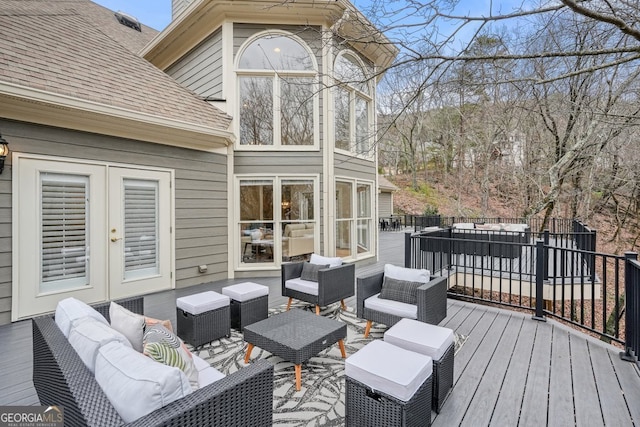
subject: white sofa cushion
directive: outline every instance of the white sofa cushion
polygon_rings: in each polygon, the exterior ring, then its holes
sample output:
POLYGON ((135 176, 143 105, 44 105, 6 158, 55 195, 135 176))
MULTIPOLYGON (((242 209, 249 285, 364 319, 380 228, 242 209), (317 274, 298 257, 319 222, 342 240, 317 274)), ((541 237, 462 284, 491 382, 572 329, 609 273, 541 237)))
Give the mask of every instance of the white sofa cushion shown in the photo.
POLYGON ((434 360, 440 360, 446 351, 454 341, 454 334, 451 329, 425 323, 415 320, 404 318, 390 328, 384 334, 384 340, 389 343, 408 350, 413 351, 430 356, 434 360))
POLYGON ((78 354, 89 370, 93 373, 95 372, 95 361, 99 348, 108 343, 114 341, 119 342, 126 346, 131 347, 129 340, 122 334, 100 321, 88 316, 74 320, 68 338, 70 344, 78 354))
POLYGON ((95 378, 109 400, 125 422, 131 422, 191 393, 192 391, 188 380, 183 372, 177 368, 158 363, 128 347, 117 342, 110 342, 99 349, 95 365, 95 378))
POLYGON ((432 359, 428 356, 409 351, 380 340, 376 340, 369 343, 351 356, 345 360, 345 375, 377 391, 382 392, 403 401, 409 401, 422 384, 433 374, 432 359))
POLYGON ((284 282, 286 288, 301 292, 312 295, 318 295, 318 282, 315 282, 299 278, 290 279, 284 282))
POLYGON ((206 386, 220 379, 225 377, 225 375, 216 369, 210 366, 206 361, 195 355, 193 355, 193 360, 198 373, 198 381, 201 388, 206 386))
POLYGON ((132 347, 138 352, 142 352, 143 346, 143 334, 146 322, 144 316, 133 312, 112 301, 109 310, 109 314, 112 328, 124 335, 130 342, 132 347))
POLYGON ((474 229, 475 227, 475 223, 454 223, 452 226, 452 228, 457 229, 474 229))
POLYGON ((213 291, 207 291, 198 293, 183 297, 177 298, 176 303, 177 307, 190 314, 196 315, 224 307, 230 305, 230 299, 227 295, 223 295, 213 291))
POLYGON ((222 288, 222 294, 227 296, 236 301, 243 302, 268 295, 269 291, 269 287, 252 282, 243 282, 235 285, 227 286, 222 288))
POLYGON ((309 262, 313 264, 328 265, 332 267, 342 266, 342 259, 339 257, 327 257, 323 256, 313 253, 310 258, 309 262))
POLYGON ((59 301, 56 308, 55 317, 55 322, 63 333, 67 339, 74 320, 88 316, 95 319, 103 323, 108 326, 109 325, 106 319, 96 310, 85 303, 75 298, 71 297, 59 301))
POLYGON ((410 282, 414 282, 427 283, 430 279, 430 274, 429 270, 423 269, 418 269, 401 267, 390 264, 385 264, 384 269, 384 277, 390 277, 396 279, 410 282))
POLYGON ((379 298, 379 293, 364 300, 364 306, 370 309, 405 318, 417 319, 417 305, 409 304, 393 300, 379 298))

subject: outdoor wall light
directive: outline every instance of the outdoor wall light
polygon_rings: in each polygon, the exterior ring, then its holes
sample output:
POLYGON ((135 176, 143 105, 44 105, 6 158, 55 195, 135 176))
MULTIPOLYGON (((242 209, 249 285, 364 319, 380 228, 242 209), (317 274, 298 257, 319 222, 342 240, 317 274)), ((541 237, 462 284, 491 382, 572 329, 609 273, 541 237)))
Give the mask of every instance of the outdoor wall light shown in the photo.
POLYGON ((9 153, 8 142, 0 135, 0 174, 1 174, 4 168, 4 163, 6 158, 9 153))

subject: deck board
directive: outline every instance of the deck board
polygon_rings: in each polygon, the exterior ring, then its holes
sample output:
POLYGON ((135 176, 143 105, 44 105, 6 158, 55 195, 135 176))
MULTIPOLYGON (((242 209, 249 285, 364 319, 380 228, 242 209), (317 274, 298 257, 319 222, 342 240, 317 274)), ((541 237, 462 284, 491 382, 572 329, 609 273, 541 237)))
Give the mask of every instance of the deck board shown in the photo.
POLYGON ((592 366, 587 341, 578 339, 571 339, 571 354, 573 385, 576 419, 576 425, 587 427, 595 425, 604 425, 592 366))
MULTIPOLYGON (((619 384, 609 357, 610 353, 603 348, 597 345, 589 345, 589 352, 594 374, 595 382, 597 387, 604 421, 606 426, 617 426, 632 425, 632 419, 628 409, 628 405, 621 393, 610 393, 606 391, 614 389, 619 386, 619 384)), ((640 401, 630 402, 630 404, 637 406, 640 401)), ((614 357, 619 357, 615 354, 614 357)))
POLYGON ((529 364, 530 364, 533 346, 538 323, 529 319, 523 319, 522 326, 513 350, 511 354, 511 358, 509 363, 506 367, 506 373, 502 388, 491 419, 491 425, 500 426, 516 426, 518 423, 525 387, 529 364))
POLYGON ((501 392, 502 385, 507 371, 505 368, 509 363, 513 349, 521 328, 523 318, 517 318, 508 320, 494 352, 491 357, 487 367, 482 376, 482 380, 479 386, 476 390, 474 398, 470 404, 462 421, 474 422, 478 425, 489 425, 497 401, 501 392))
POLYGON ((446 403, 448 407, 446 412, 441 412, 437 419, 437 425, 444 426, 460 425, 468 407, 473 400, 477 389, 483 377, 486 367, 498 344, 500 336, 496 334, 489 334, 489 330, 504 328, 508 320, 507 316, 499 316, 494 313, 485 311, 473 328, 467 342, 473 351, 463 352, 464 348, 457 354, 454 363, 454 371, 459 369, 459 375, 454 384, 456 392, 446 403))
POLYGON ((569 335, 568 331, 558 328, 554 328, 553 333, 553 347, 551 357, 551 365, 549 389, 550 388, 548 418, 548 425, 553 426, 562 427, 575 424, 573 397, 572 386, 569 335))
POLYGON ((533 350, 530 361, 521 409, 519 424, 524 426, 543 425, 547 424, 549 374, 552 338, 552 328, 544 327, 538 327, 535 336, 533 350))
MULTIPOLYGON (((635 364, 622 361, 618 355, 618 349, 550 319, 546 323, 533 320, 530 314, 449 299, 447 315, 441 324, 467 336, 465 343, 455 357, 454 388, 445 402, 440 414, 432 413, 433 427, 464 426, 510 426, 549 425, 553 426, 640 425, 640 371, 635 364)), ((0 361, 0 405, 34 405, 38 403, 31 379, 31 321, 22 321, 0 327, 0 361)), ((175 321, 175 298, 205 290, 219 290, 226 285, 243 281, 254 281, 270 287, 269 305, 276 308, 288 300, 280 295, 280 277, 228 280, 145 296, 145 314, 175 321)), ((396 232, 381 233, 381 261, 357 268, 356 275, 361 276, 381 271, 385 262, 402 265, 404 234, 396 232)), ((356 299, 350 298, 347 302, 352 307, 356 299)))

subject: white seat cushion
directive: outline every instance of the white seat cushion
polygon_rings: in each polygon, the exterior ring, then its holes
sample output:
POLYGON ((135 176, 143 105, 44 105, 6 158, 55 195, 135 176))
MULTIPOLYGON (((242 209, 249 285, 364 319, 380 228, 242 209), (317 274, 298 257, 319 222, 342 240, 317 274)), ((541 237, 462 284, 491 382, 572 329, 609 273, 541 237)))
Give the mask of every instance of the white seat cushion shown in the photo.
POLYGON ((245 282, 234 285, 228 286, 222 288, 222 294, 227 296, 236 301, 243 302, 267 295, 269 292, 269 287, 252 282, 245 282))
POLYGON ((342 266, 342 259, 339 257, 327 257, 319 255, 313 253, 310 258, 309 262, 313 264, 322 265, 328 265, 332 267, 342 266))
POLYGON ((177 298, 176 303, 177 307, 188 313, 195 315, 227 306, 230 304, 230 298, 213 291, 207 291, 183 297, 177 298))
POLYGON ((285 286, 286 288, 301 292, 308 294, 318 296, 318 282, 309 281, 299 278, 293 278, 295 279, 290 279, 285 282, 285 286))
POLYGON ((390 264, 385 264, 384 269, 384 276, 399 280, 411 282, 427 283, 430 279, 430 274, 429 270, 423 269, 418 269, 401 267, 390 264))
POLYGON ((198 381, 200 388, 204 387, 220 379, 225 377, 225 375, 216 369, 211 366, 205 361, 199 357, 193 354, 193 360, 195 365, 198 372, 198 381))
POLYGON ((454 334, 451 329, 425 323, 416 320, 408 319, 403 319, 384 332, 384 341, 402 348, 430 356, 435 360, 440 360, 445 352, 454 341, 454 334))
POLYGON ((409 401, 422 384, 433 374, 432 359, 428 356, 403 349, 380 340, 376 340, 369 343, 354 354, 345 360, 345 375, 375 390, 404 401, 409 401))
POLYGON ((56 308, 55 317, 55 322, 63 333, 66 338, 68 338, 73 321, 80 318, 88 316, 93 318, 103 323, 108 326, 109 324, 103 315, 85 303, 75 298, 71 297, 59 301, 56 308))
POLYGON ((102 322, 87 316, 74 321, 69 334, 68 340, 70 344, 78 354, 89 370, 93 373, 95 372, 95 362, 99 348, 108 343, 114 341, 119 342, 126 346, 131 347, 129 340, 123 335, 102 322))
POLYGON ((96 358, 95 371, 96 380, 113 406, 125 422, 131 422, 191 393, 192 389, 186 376, 180 369, 156 362, 130 348, 116 342, 112 342, 101 347, 96 358))
POLYGON ((364 300, 364 306, 370 309, 406 318, 417 319, 417 305, 409 304, 393 300, 379 298, 379 293, 364 300))

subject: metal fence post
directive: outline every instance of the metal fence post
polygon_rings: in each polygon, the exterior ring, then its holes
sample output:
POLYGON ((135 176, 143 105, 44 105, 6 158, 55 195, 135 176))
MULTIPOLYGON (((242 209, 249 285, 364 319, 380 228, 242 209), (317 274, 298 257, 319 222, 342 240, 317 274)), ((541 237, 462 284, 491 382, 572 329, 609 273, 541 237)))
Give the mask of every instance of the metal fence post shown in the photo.
POLYGON ((412 250, 411 245, 412 243, 411 238, 412 234, 408 232, 406 233, 405 234, 405 246, 404 263, 406 268, 411 268, 411 260, 412 250))
POLYGON ((625 252, 625 351, 619 353, 622 360, 638 363, 638 358, 636 353, 640 344, 640 309, 640 291, 639 287, 640 279, 640 275, 637 267, 632 266, 632 262, 638 259, 637 253, 633 252, 625 252))
POLYGON ((546 273, 545 262, 545 244, 543 240, 536 240, 536 299, 535 314, 532 318, 535 320, 546 321, 544 314, 544 288, 543 290, 545 271, 546 273))
POLYGON ((550 234, 548 229, 547 229, 543 231, 543 242, 547 249, 543 251, 543 259, 542 259, 544 267, 543 273, 544 277, 543 278, 544 280, 548 280, 549 270, 548 264, 550 247, 550 234))

